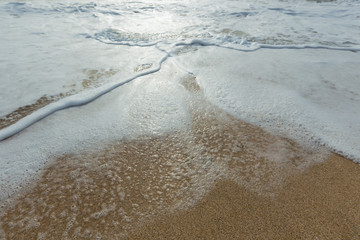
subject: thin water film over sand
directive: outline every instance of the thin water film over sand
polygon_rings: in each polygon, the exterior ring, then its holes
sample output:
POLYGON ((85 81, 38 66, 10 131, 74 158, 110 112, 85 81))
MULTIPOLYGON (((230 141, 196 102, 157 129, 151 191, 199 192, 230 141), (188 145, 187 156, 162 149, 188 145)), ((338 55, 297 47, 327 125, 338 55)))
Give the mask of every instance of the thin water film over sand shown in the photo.
POLYGON ((191 116, 191 123, 187 131, 171 133, 164 136, 151 137, 143 136, 135 140, 110 143, 102 151, 89 154, 85 152, 61 157, 45 170, 40 178, 31 189, 21 195, 4 213, 1 219, 3 233, 6 239, 22 239, 26 238, 37 239, 87 239, 91 238, 102 239, 123 238, 136 229, 156 216, 165 215, 194 206, 218 181, 229 180, 260 196, 274 198, 287 177, 302 171, 312 163, 321 161, 326 155, 325 150, 309 150, 290 140, 270 134, 259 128, 237 119, 207 102, 193 74, 182 78, 182 85, 188 92, 187 106, 191 116))
POLYGON ((0 239, 75 239, 154 238, 161 230, 165 239, 176 236, 169 230, 181 231, 191 237, 224 239, 239 238, 239 228, 249 234, 243 237, 280 239, 311 238, 360 239, 359 174, 358 166, 334 154, 329 154, 329 149, 356 162, 360 162, 359 94, 360 34, 360 3, 356 0, 302 0, 256 1, 252 0, 230 1, 217 0, 195 1, 94 1, 88 2, 31 0, 24 2, 0 1, 0 67, 2 91, 0 97, 0 201, 5 201, 1 208, 0 239), (264 230, 271 225, 274 235, 264 230), (233 235, 222 235, 228 230, 233 235))
MULTIPOLYGON (((28 105, 22 106, 0 118, 0 129, 7 127, 15 123, 21 119, 42 108, 49 104, 59 100, 66 97, 70 96, 90 88, 101 85, 106 79, 111 77, 116 74, 119 70, 109 69, 105 69, 83 69, 82 72, 85 76, 81 81, 81 83, 79 84, 74 83, 70 85, 64 85, 63 88, 64 92, 54 95, 48 96, 44 95, 38 99, 33 103, 28 105)), ((137 67, 134 72, 143 70, 137 67)))

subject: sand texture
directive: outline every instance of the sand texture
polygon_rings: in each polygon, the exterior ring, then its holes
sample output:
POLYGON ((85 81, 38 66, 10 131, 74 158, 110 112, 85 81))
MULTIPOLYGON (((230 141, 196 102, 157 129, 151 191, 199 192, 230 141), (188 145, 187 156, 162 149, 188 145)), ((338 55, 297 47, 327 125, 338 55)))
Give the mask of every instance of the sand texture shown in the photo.
POLYGON ((360 187, 360 169, 358 165, 320 147, 306 147, 291 140, 268 133, 260 128, 237 119, 207 102, 195 77, 188 75, 181 84, 189 91, 188 104, 191 121, 187 130, 160 136, 143 136, 135 140, 106 143, 97 150, 65 155, 56 159, 44 170, 37 182, 30 186, 8 205, 2 207, 0 239, 162 239, 360 239, 360 234, 360 187))
POLYGON ((231 181, 219 181, 212 190, 193 208, 170 215, 163 216, 142 227, 130 236, 129 239, 360 239, 360 207, 358 203, 360 196, 360 190, 358 183, 360 179, 359 166, 339 156, 334 155, 324 163, 312 167, 302 174, 289 178, 282 190, 278 192, 276 197, 270 198, 258 195, 231 181))

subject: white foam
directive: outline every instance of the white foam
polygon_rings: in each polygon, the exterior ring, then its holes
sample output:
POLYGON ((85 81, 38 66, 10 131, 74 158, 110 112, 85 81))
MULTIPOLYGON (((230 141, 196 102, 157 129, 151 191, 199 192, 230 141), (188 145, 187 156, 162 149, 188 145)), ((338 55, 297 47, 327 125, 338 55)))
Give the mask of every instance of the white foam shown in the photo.
POLYGON ((47 106, 6 129, 0 130, 0 139, 4 139, 25 129, 22 133, 0 142, 0 185, 3 198, 25 179, 35 173, 47 159, 56 155, 96 146, 99 142, 135 137, 144 134, 159 134, 180 129, 186 125, 188 116, 183 106, 184 92, 176 81, 181 70, 167 62, 158 73, 164 60, 176 59, 182 68, 196 75, 208 98, 219 106, 239 117, 294 138, 305 139, 315 138, 356 161, 360 161, 359 142, 359 65, 360 3, 356 0, 341 0, 325 3, 292 0, 284 1, 250 0, 232 1, 212 0, 203 1, 187 0, 133 2, 127 1, 56 1, 33 0, 25 2, 0 1, 1 30, 0 51, 1 93, 0 98, 0 117, 20 107, 32 103, 45 94, 52 95, 74 90, 82 92, 47 106), (113 69, 116 73, 111 77, 102 79, 86 92, 77 87, 86 76, 85 70, 113 69), (181 51, 187 47, 195 51, 181 51))
POLYGON ((267 128, 278 133, 285 134, 290 137, 308 141, 312 139, 326 144, 336 151, 360 162, 360 152, 358 146, 360 139, 360 98, 359 71, 360 57, 359 53, 309 49, 295 50, 274 50, 264 49, 253 52, 239 52, 213 47, 199 49, 195 54, 179 56, 178 60, 184 68, 196 75, 208 98, 214 103, 238 117, 267 128))
POLYGON ((161 58, 156 67, 151 69, 135 75, 127 79, 121 80, 115 81, 117 80, 110 81, 110 83, 103 85, 91 91, 82 92, 78 94, 71 96, 50 104, 39 110, 21 119, 14 124, 0 131, 0 141, 5 139, 19 132, 38 121, 51 114, 55 112, 66 108, 83 105, 92 101, 116 88, 137 78, 143 76, 156 72, 161 69, 161 64, 167 59, 168 55, 167 54, 161 58))
POLYGON ((1 163, 0 180, 1 192, 0 199, 4 198, 26 179, 36 173, 48 159, 53 159, 60 155, 68 153, 95 150, 107 143, 124 139, 132 139, 142 135, 159 135, 169 132, 182 130, 188 123, 189 119, 185 104, 184 89, 177 82, 178 76, 173 76, 174 65, 170 64, 157 73, 140 78, 82 107, 70 108, 65 111, 59 111, 26 129, 20 134, 1 142, 0 147, 0 157, 1 163))
MULTIPOLYGON (((7 90, 2 92, 0 99, 1 104, 0 113, 1 117, 25 105, 35 103, 37 99, 45 95, 50 96, 56 96, 60 94, 67 94, 73 92, 83 91, 83 80, 88 81, 90 87, 100 86, 112 81, 109 75, 115 75, 123 81, 135 75, 134 70, 139 64, 151 64, 156 65, 163 54, 154 48, 143 49, 135 47, 132 48, 124 46, 110 46, 88 39, 82 42, 77 42, 70 44, 65 48, 48 46, 56 43, 41 42, 36 46, 19 50, 15 54, 3 50, 0 59, 5 63, 0 65, 0 72, 4 73, 2 79, 2 88, 7 90), (88 72, 98 71, 98 75, 88 76, 88 72), (130 54, 133 58, 124 61, 130 54), (41 48, 34 53, 34 48, 41 48), (19 55, 24 56, 19 59, 19 55), (53 49, 51 52, 47 49, 53 49)), ((12 43, 10 48, 14 48, 23 43, 14 41, 17 43, 12 43)), ((6 43, 0 43, 3 47, 6 43)))

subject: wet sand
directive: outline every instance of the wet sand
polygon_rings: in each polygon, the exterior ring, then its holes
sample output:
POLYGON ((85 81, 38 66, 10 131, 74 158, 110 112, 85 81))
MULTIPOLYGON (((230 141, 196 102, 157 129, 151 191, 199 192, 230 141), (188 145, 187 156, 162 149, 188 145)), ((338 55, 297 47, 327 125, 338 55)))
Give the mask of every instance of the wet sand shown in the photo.
MULTIPOLYGON (((31 104, 20 107, 17 109, 0 118, 0 130, 9 126, 17 122, 21 119, 47 105, 62 99, 62 98, 70 96, 82 90, 69 89, 67 88, 72 88, 76 87, 76 84, 73 84, 69 86, 64 85, 63 88, 64 92, 59 94, 50 96, 44 95, 31 104)), ((83 73, 87 76, 82 80, 80 89, 84 89, 89 88, 98 83, 105 78, 108 78, 112 76, 117 73, 117 70, 111 69, 108 70, 104 69, 83 69, 83 73)), ((143 66, 138 66, 133 72, 142 71, 143 66)))
POLYGON ((358 185, 360 178, 360 171, 359 166, 350 161, 334 154, 324 163, 311 167, 303 173, 289 178, 283 189, 278 192, 274 198, 260 196, 231 181, 221 181, 193 208, 170 215, 163 216, 143 226, 127 239, 360 239, 360 207, 358 203, 360 196, 360 189, 358 185))
POLYGON ((0 239, 160 239, 295 239, 358 239, 360 235, 360 206, 357 202, 360 198, 360 167, 353 162, 331 153, 319 146, 314 148, 268 133, 260 128, 235 118, 207 102, 193 76, 184 77, 182 84, 189 92, 188 107, 192 122, 186 131, 159 136, 143 136, 135 140, 107 143, 95 150, 65 155, 55 160, 43 172, 38 180, 9 205, 3 208, 1 219, 0 239))

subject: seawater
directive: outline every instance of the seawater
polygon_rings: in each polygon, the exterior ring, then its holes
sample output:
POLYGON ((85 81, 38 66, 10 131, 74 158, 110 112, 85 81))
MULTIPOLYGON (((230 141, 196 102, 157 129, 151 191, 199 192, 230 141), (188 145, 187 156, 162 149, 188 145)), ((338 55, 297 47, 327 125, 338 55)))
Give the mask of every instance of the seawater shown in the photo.
POLYGON ((189 114, 185 106, 186 92, 178 81, 186 73, 196 77, 208 100, 233 115, 271 131, 303 142, 321 144, 358 162, 360 161, 360 94, 360 2, 353 0, 324 2, 308 1, 224 1, 210 0, 200 1, 183 1, 19 1, 0 1, 0 69, 1 77, 0 118, 10 121, 22 112, 21 118, 15 119, 13 124, 0 130, 0 174, 1 198, 5 198, 14 188, 28 177, 36 173, 47 160, 62 154, 92 149, 105 142, 121 139, 132 139, 142 135, 160 135, 174 131, 182 131, 189 123, 189 114), (37 108, 36 104, 42 98, 49 99, 48 104, 37 108), (20 110, 29 105, 34 107, 32 111, 20 110))

